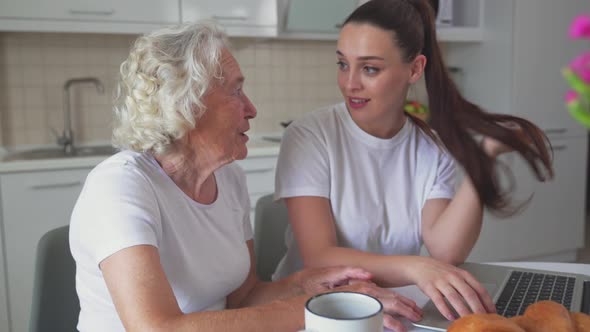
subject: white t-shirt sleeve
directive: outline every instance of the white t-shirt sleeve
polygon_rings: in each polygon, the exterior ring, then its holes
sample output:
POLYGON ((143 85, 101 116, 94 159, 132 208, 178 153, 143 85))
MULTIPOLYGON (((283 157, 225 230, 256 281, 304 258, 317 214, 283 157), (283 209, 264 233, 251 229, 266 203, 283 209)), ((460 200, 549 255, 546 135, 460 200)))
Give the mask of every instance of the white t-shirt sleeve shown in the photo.
POLYGON ((161 220, 157 202, 152 187, 143 174, 133 168, 117 165, 104 167, 91 172, 87 179, 83 190, 77 202, 72 215, 71 224, 72 245, 93 264, 98 264, 107 257, 123 249, 137 245, 151 245, 158 248, 161 237, 161 220))
POLYGON ((275 181, 275 199, 300 196, 317 196, 329 198, 330 194, 330 175, 328 155, 324 142, 317 136, 318 134, 296 122, 287 128, 283 136, 277 165, 275 181))
POLYGON ((455 195, 456 173, 456 164, 454 160, 446 150, 439 154, 438 166, 436 172, 436 176, 432 188, 428 194, 427 199, 447 198, 451 199, 455 195))

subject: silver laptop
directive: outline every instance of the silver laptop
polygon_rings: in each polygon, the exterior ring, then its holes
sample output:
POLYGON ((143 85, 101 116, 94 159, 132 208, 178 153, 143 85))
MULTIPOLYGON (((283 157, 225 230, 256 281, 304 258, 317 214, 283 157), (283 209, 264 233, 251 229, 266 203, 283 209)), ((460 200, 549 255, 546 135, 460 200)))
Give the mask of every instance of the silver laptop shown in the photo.
MULTIPOLYGON (((509 267, 494 265, 471 263, 464 263, 461 267, 469 272, 487 289, 495 303, 499 315, 510 317, 522 314, 528 305, 541 300, 552 300, 562 304, 571 311, 588 312, 588 300, 584 298, 585 290, 584 284, 590 277, 585 275, 530 269, 509 267)), ((433 302, 429 301, 423 308, 423 320, 412 324, 418 327, 444 332, 451 323, 439 313, 433 302)), ((586 286, 586 293, 590 287, 586 286)))

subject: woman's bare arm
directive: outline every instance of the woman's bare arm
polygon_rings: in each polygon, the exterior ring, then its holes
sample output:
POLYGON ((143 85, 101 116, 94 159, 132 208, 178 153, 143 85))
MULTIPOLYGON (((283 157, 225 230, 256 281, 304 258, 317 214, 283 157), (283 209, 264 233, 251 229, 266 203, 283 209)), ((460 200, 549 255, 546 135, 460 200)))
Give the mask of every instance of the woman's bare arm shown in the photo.
POLYGON ((237 309, 191 313, 187 314, 182 313, 160 263, 159 255, 155 247, 147 245, 140 245, 124 249, 108 257, 100 263, 100 267, 119 316, 124 326, 127 331, 284 331, 293 331, 303 327, 303 307, 308 296, 304 295, 259 306, 237 309), (272 317, 282 317, 279 319, 272 319, 272 317))

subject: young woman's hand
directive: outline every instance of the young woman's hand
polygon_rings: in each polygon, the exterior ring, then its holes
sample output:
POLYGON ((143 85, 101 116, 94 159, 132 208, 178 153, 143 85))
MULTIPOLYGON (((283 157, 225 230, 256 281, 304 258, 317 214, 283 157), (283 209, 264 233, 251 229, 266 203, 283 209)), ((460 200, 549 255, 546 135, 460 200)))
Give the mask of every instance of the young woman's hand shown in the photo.
POLYGON ((429 257, 416 257, 415 263, 411 266, 409 278, 421 289, 424 294, 430 298, 443 316, 450 320, 456 319, 455 315, 448 304, 450 304, 461 317, 473 313, 495 313, 496 309, 491 297, 485 288, 468 272, 452 265, 444 263, 429 257))

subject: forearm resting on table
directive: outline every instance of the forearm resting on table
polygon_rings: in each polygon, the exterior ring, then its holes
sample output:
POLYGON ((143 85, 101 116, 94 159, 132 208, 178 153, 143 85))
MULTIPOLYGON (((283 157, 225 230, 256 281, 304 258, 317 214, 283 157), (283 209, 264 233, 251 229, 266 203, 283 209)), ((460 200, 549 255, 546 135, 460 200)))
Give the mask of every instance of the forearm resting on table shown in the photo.
POLYGON ((181 310, 171 287, 161 266, 158 253, 155 247, 147 245, 140 245, 124 249, 108 257, 99 264, 118 314, 127 331, 284 331, 295 331, 303 325, 304 304, 309 296, 301 296, 257 306, 231 310, 232 304, 244 302, 251 290, 258 282, 253 271, 255 264, 251 264, 251 272, 244 284, 227 297, 227 306, 230 310, 196 312, 184 314, 181 310))
MULTIPOLYGON (((477 193, 473 184, 469 178, 465 177, 455 196, 446 207, 443 211, 432 223, 423 225, 423 239, 426 247, 432 257, 444 262, 455 265, 463 263, 471 252, 479 236, 482 225, 483 209, 477 193)), ((425 215, 429 212, 424 211, 423 218, 429 218, 425 215)))
POLYGON ((288 277, 276 282, 261 282, 256 275, 255 268, 254 248, 253 241, 249 240, 247 244, 250 256, 251 264, 249 274, 243 285, 227 296, 227 308, 240 308, 264 304, 277 300, 290 298, 295 296, 302 295, 304 292, 301 286, 301 280, 297 277, 301 274, 296 273, 288 277))
POLYGON ((352 266, 362 268, 370 272, 373 276, 373 281, 382 287, 395 287, 409 285, 412 281, 407 274, 406 269, 416 256, 397 256, 374 254, 354 249, 333 246, 322 249, 320 253, 314 254, 312 258, 304 259, 304 267, 311 267, 342 266, 352 266))
POLYGON ((300 283, 293 279, 293 275, 275 282, 266 282, 258 281, 248 294, 240 303, 234 303, 228 302, 228 307, 235 308, 239 308, 268 303, 272 301, 286 299, 296 296, 303 295, 304 291, 301 287, 300 283))
POLYGON ((296 331, 303 328, 304 314, 304 306, 307 296, 301 296, 287 300, 279 300, 263 305, 254 307, 216 311, 207 311, 188 314, 180 314, 170 317, 159 319, 152 317, 152 322, 145 322, 134 327, 126 326, 127 331, 175 331, 179 332, 190 331, 209 332, 226 331, 230 332, 234 331, 238 332, 279 331, 296 331))

